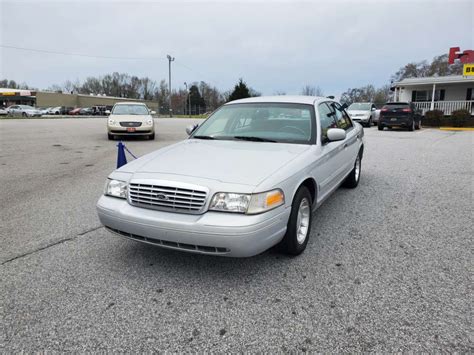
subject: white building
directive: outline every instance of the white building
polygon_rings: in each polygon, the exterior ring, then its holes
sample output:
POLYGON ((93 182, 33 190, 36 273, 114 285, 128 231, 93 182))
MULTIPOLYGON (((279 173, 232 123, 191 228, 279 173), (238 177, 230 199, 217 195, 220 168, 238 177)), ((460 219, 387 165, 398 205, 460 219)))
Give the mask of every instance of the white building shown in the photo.
POLYGON ((439 110, 443 111, 445 115, 449 115, 454 111, 460 109, 467 109, 474 116, 474 76, 468 77, 460 76, 429 77, 404 79, 393 84, 392 89, 394 89, 394 101, 399 102, 414 102, 417 107, 423 110, 423 115, 426 111, 433 110, 439 110))

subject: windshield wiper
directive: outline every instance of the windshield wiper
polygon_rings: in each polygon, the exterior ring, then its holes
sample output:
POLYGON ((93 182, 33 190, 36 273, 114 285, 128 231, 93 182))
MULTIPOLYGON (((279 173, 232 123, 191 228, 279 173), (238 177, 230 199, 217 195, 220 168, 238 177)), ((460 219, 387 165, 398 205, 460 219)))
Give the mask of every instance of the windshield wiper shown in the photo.
POLYGON ((212 140, 217 139, 211 136, 201 135, 195 135, 197 136, 193 136, 192 138, 199 139, 203 139, 212 140))
POLYGON ((274 140, 260 137, 252 136, 233 136, 232 138, 239 140, 251 141, 256 142, 277 142, 274 140))

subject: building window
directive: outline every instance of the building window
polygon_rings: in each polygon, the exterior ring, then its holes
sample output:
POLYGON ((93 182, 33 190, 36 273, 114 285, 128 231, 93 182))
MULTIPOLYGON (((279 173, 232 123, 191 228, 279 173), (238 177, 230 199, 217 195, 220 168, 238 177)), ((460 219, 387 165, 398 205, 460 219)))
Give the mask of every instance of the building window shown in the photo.
POLYGON ((466 100, 474 100, 474 90, 473 88, 469 88, 467 89, 466 100))
MULTIPOLYGON (((432 101, 432 90, 413 90, 412 93, 412 102, 432 101)), ((445 89, 437 89, 436 91, 435 89, 435 94, 434 101, 444 101, 445 95, 445 89)))

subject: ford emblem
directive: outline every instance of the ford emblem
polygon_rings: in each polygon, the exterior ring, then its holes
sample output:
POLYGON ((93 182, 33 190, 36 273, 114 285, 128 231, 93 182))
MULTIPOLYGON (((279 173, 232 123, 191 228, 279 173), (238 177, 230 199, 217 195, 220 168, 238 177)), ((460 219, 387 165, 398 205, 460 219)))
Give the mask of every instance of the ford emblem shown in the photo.
POLYGON ((168 200, 168 198, 165 194, 161 193, 160 193, 155 196, 155 197, 160 200, 168 200))

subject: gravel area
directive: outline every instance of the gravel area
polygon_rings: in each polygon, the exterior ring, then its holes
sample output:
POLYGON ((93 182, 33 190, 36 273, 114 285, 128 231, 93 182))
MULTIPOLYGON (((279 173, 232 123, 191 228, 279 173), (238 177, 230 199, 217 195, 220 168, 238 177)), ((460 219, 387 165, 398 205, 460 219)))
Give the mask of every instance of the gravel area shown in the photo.
MULTIPOLYGON (((253 258, 237 259, 197 255, 165 250, 122 239, 107 232, 100 225, 94 208, 107 176, 113 169, 116 161, 116 143, 106 140, 106 118, 0 120, 0 239, 0 352, 70 351, 271 352, 391 352, 400 351, 473 353, 472 294, 472 259, 474 164, 474 132, 453 132, 428 129, 414 132, 366 130, 366 145, 360 185, 355 190, 339 188, 315 213, 307 251, 299 257, 288 257, 271 250, 253 258)), ((136 155, 141 155, 185 138, 185 126, 200 120, 176 119, 157 119, 156 141, 128 140, 125 145, 136 155)))

